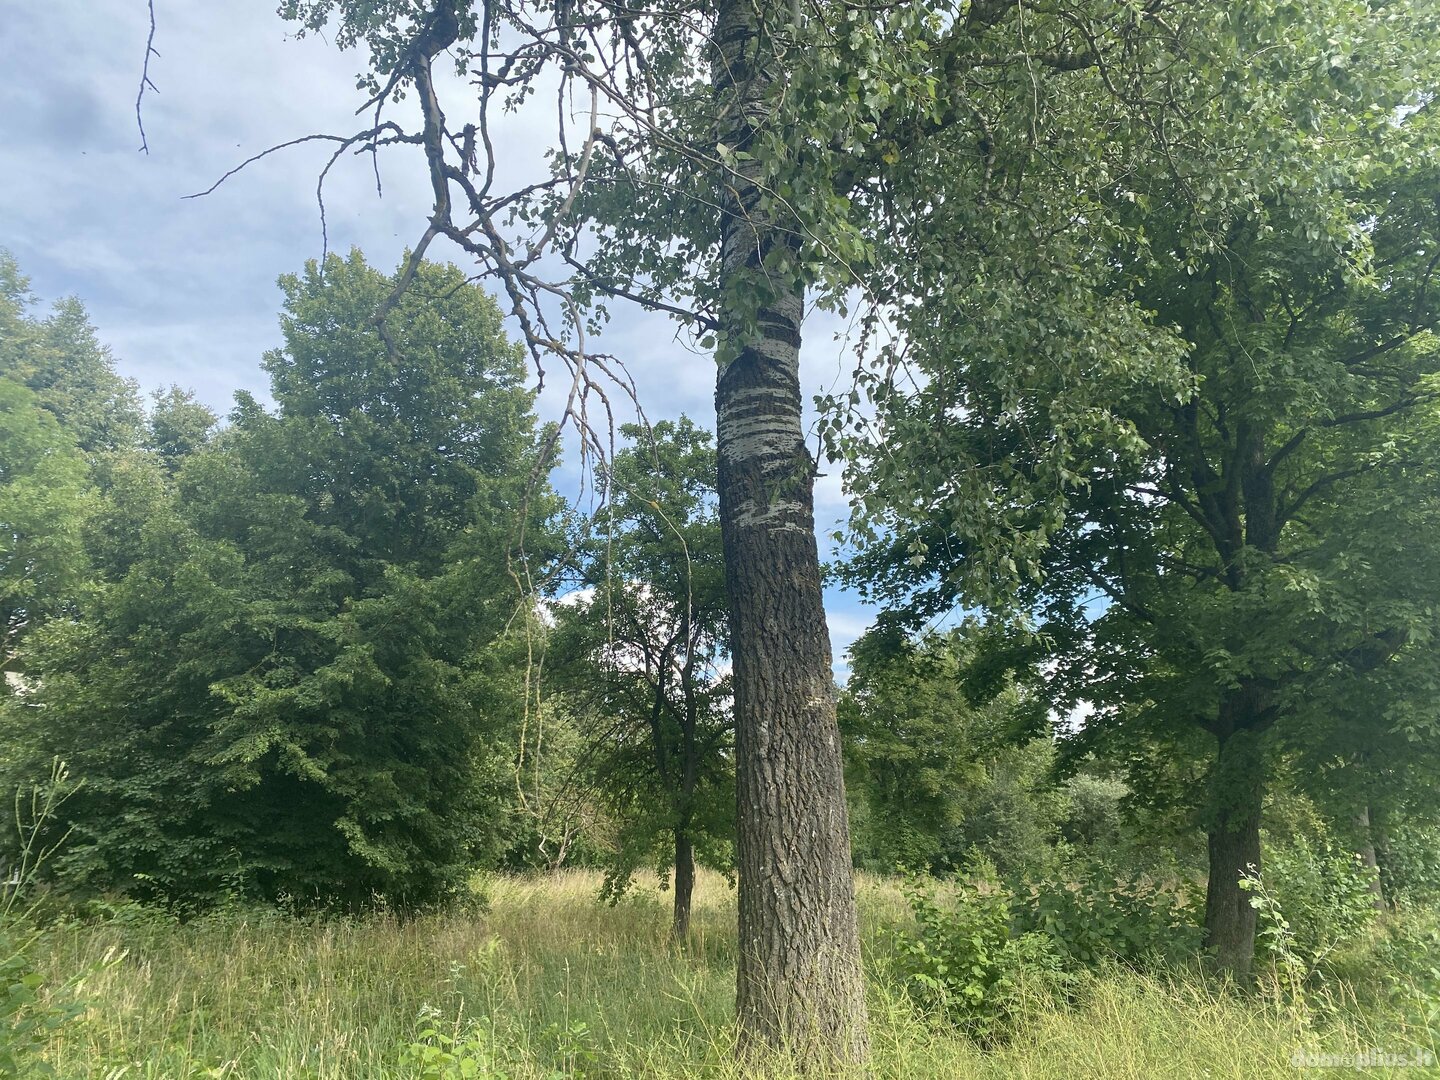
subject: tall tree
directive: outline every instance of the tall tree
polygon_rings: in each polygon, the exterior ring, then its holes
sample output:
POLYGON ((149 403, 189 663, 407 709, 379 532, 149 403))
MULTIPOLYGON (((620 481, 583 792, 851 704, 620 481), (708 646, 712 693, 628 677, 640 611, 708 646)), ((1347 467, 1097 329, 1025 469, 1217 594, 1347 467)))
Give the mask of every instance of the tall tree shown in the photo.
POLYGON ((31 313, 36 301, 11 254, 0 248, 0 374, 21 383, 34 392, 41 405, 53 414, 87 456, 134 446, 140 434, 141 414, 137 385, 117 374, 109 349, 100 343, 81 301, 72 297, 55 302, 48 318, 31 313))
MULTIPOLYGON (((1440 808, 1433 781, 1440 767, 1432 713, 1440 688, 1432 629, 1411 620, 1406 629, 1363 644, 1324 673, 1317 673, 1317 686, 1289 723, 1276 726, 1277 751, 1290 766, 1285 771, 1332 821, 1335 835, 1348 838, 1364 862, 1379 871, 1374 883, 1378 906, 1395 898, 1385 896, 1390 875, 1385 867, 1389 823, 1402 817, 1420 824, 1440 824, 1440 808)), ((1363 546, 1356 556, 1357 589, 1398 590, 1421 597, 1434 587, 1435 569, 1430 546, 1415 540, 1435 527, 1433 493, 1440 481, 1433 471, 1440 439, 1440 408, 1423 409, 1422 424, 1402 423, 1390 431, 1413 464, 1405 484, 1396 484, 1390 471, 1377 471, 1361 489, 1346 492, 1346 503, 1360 523, 1358 528, 1343 518, 1329 526, 1363 546), (1420 467, 1427 457, 1431 461, 1429 478, 1420 467), (1371 567, 1385 568, 1378 580, 1371 567), (1374 520, 1384 520, 1383 530, 1375 529, 1374 520)), ((1368 597, 1383 604, 1383 594, 1368 597)))
POLYGON ((710 78, 716 102, 715 139, 736 162, 722 186, 718 284, 722 362, 715 391, 720 509, 725 551, 736 710, 737 868, 741 879, 737 1008, 743 1036, 763 1046, 795 1046, 845 1062, 866 1057, 865 1011, 851 865, 851 849, 828 634, 823 605, 813 507, 815 466, 802 427, 799 354, 807 282, 797 266, 802 245, 792 214, 771 194, 769 173, 777 165, 760 147, 778 119, 774 109, 786 83, 785 51, 798 46, 799 22, 792 6, 727 1, 717 4, 710 78))
MULTIPOLYGON (((855 446, 877 469, 854 474, 899 540, 876 546, 872 568, 942 606, 958 595, 993 595, 997 577, 1035 611, 1070 658, 1060 672, 1072 698, 1100 704, 1083 737, 1113 750, 1148 739, 1210 758, 1204 801, 1194 808, 1209 837, 1208 939, 1223 969, 1244 980, 1252 961, 1256 917, 1239 879, 1260 867, 1260 821, 1277 724, 1293 731, 1338 685, 1377 695, 1394 663, 1434 641, 1434 558, 1415 538, 1433 529, 1432 443, 1413 427, 1432 406, 1436 350, 1434 116, 1426 94, 1440 44, 1425 18, 1318 3, 1300 28, 1265 8, 1227 11, 1208 38, 1212 65, 1192 71, 1187 122, 1158 143, 1150 131, 1135 139, 1125 170, 1106 160, 1097 176, 1092 212, 1063 226, 1067 244, 1090 244, 1071 324, 1039 325, 1009 305, 999 327, 963 293, 938 296, 935 309, 956 305, 960 329, 916 341, 908 359, 927 373, 917 389, 879 386, 885 457, 855 446), (1125 363, 1139 355, 1094 316, 1108 309, 1146 316, 1160 356, 1169 333, 1186 370, 1179 382, 1125 363), (1023 383, 995 373, 1024 346, 1045 362, 1022 363, 1023 383), (1096 376, 1078 390, 1072 379, 1093 361, 1096 376)), ((1054 272, 1004 279, 1007 305, 1025 296, 1047 311, 1054 272)))
MULTIPOLYGON (((454 242, 498 276, 541 369, 556 355, 572 369, 580 402, 613 359, 587 351, 580 304, 610 296, 632 296, 720 332, 717 412, 720 508, 734 653, 740 890, 738 999, 742 1043, 751 1048, 787 1049, 818 1063, 855 1060, 866 1055, 865 1014, 834 691, 813 519, 813 462, 803 439, 798 356, 805 289, 793 212, 775 195, 757 138, 776 127, 785 100, 786 54, 796 55, 802 28, 791 5, 738 5, 630 12, 603 5, 556 6, 386 3, 297 2, 286 10, 315 29, 336 11, 341 45, 367 40, 373 59, 374 103, 384 107, 397 88, 413 83, 423 116, 423 130, 399 137, 423 145, 434 192, 434 212, 416 254, 439 236, 454 242), (596 116, 602 94, 621 118, 614 133, 601 132, 593 119, 575 149, 560 132, 554 181, 520 192, 491 192, 496 164, 489 131, 500 92, 524 97, 552 73, 591 99, 596 116), (478 127, 450 129, 439 99, 431 62, 448 48, 477 76, 481 100, 478 127), (680 186, 695 198, 680 211, 684 230, 669 253, 644 233, 645 215, 657 213, 670 175, 652 183, 628 164, 633 150, 643 171, 677 169, 680 186), (563 288, 545 283, 536 260, 553 244, 557 262, 577 267, 563 288), (691 313, 662 298, 671 289, 698 297, 714 314, 691 313), (591 165, 611 179, 593 204, 582 188, 591 165), (532 235, 513 247, 500 233, 516 218, 532 235), (563 295, 566 326, 553 328, 549 298, 563 295), (671 110, 683 129, 679 141, 661 136, 671 110), (606 239, 589 267, 580 258, 596 235, 606 239)), ((379 127, 345 145, 384 138, 379 127)))
POLYGON ((81 589, 89 571, 82 537, 92 500, 85 463, 74 441, 30 390, 8 378, 0 377, 0 698, 10 691, 10 674, 23 671, 22 640, 48 617, 65 610, 81 589))
POLYGON ((173 385, 167 389, 154 391, 147 421, 146 446, 161 456, 170 472, 176 472, 185 459, 206 445, 218 421, 216 414, 196 398, 192 392, 173 385))
POLYGON ((21 640, 50 616, 68 609, 89 575, 82 536, 93 501, 84 451, 96 446, 76 443, 93 434, 94 415, 78 415, 90 408, 103 412, 102 403, 87 399, 74 380, 123 388, 110 365, 108 356, 87 338, 88 349, 66 351, 58 346, 60 323, 81 338, 80 327, 88 327, 78 302, 66 302, 49 321, 36 316, 29 283, 11 254, 0 248, 0 680, 0 697, 10 690, 10 676, 22 670, 21 640))
MULTIPOLYGON (((1037 153, 1083 111, 1056 121, 1047 111, 1068 74, 1088 70, 1090 97, 1164 113, 1164 95, 1138 102, 1114 77, 1165 65, 1174 13, 1101 2, 1038 12, 1018 3, 883 6, 671 3, 621 8, 602 0, 561 4, 330 0, 292 0, 281 10, 315 30, 334 16, 339 45, 369 45, 366 112, 374 126, 337 141, 337 150, 409 145, 423 152, 435 203, 416 256, 441 237, 469 253, 498 283, 539 367, 568 366, 575 387, 568 415, 583 418, 620 362, 591 349, 591 332, 617 297, 675 315, 716 351, 719 484, 735 668, 740 909, 739 1016, 743 1045, 789 1049, 816 1065, 863 1058, 867 1047, 838 738, 813 523, 813 462, 803 439, 798 354, 806 297, 840 307, 878 254, 908 262, 892 245, 915 210, 891 200, 887 187, 902 174, 933 179, 954 155, 932 137, 940 131, 982 173, 987 120, 972 107, 971 88, 989 88, 1037 153), (558 92, 548 178, 519 189, 505 188, 492 130, 501 109, 558 92), (398 92, 412 87, 422 118, 416 131, 385 117, 398 92), (431 69, 442 54, 470 76, 459 102, 431 69)), ((874 308, 918 302, 935 282, 910 278, 898 289, 869 291, 874 308)), ((932 209, 965 205, 973 189, 921 201, 932 209)), ((589 433, 589 447, 604 449, 604 433, 589 433)))
POLYGON ((688 934, 697 850, 724 859, 733 834, 733 729, 728 675, 724 674, 727 605, 715 491, 715 455, 709 435, 684 418, 622 429, 631 444, 615 455, 605 477, 613 492, 595 524, 577 588, 555 607, 556 631, 547 652, 547 666, 579 717, 588 745, 582 769, 615 806, 621 819, 620 850, 606 886, 618 896, 634 867, 662 850, 672 874, 675 936, 682 939, 688 934))
POLYGON ((369 317, 395 284, 354 253, 286 278, 285 347, 267 356, 278 415, 242 396, 226 434, 185 461, 172 485, 158 456, 120 462, 97 541, 110 582, 39 650, 44 722, 25 735, 39 761, 59 752, 87 785, 66 808, 77 829, 56 869, 73 883, 204 905, 227 886, 263 896, 355 906, 381 895, 399 904, 425 904, 455 885, 475 860, 502 844, 512 718, 519 710, 519 688, 507 672, 505 630, 518 602, 516 531, 549 510, 535 479, 540 450, 519 354, 502 336, 496 306, 452 267, 420 266, 384 337, 369 317))

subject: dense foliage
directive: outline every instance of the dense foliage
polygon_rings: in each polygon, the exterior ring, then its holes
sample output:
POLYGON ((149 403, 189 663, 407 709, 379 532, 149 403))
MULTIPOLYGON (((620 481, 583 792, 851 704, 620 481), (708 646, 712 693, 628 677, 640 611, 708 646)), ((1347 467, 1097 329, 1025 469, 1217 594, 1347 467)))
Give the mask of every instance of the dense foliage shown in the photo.
MULTIPOLYGON (((1298 755, 1347 793, 1332 811, 1356 813, 1383 788, 1401 792, 1407 768, 1427 769, 1434 736, 1437 561, 1434 545, 1436 324, 1435 116, 1426 81, 1440 54, 1430 19, 1392 9, 1322 4, 1302 12, 1243 4, 1192 24, 1187 64, 1148 73, 1184 106, 1165 131, 1120 126, 1094 160, 996 155, 994 184, 1013 184, 1015 199, 986 207, 990 228, 1054 220, 1054 199, 1077 198, 1069 224, 1035 241, 1001 237, 973 257, 968 279, 948 265, 906 321, 888 372, 869 380, 880 421, 848 442, 868 542, 855 576, 920 620, 958 601, 1005 600, 1025 612, 1053 657, 1049 696, 1059 709, 1092 708, 1072 750, 1126 765, 1134 787, 1179 804, 1209 836, 1211 871, 1206 927, 1223 966, 1244 977, 1253 945, 1254 911, 1237 886, 1248 868, 1259 869, 1262 803, 1279 761, 1298 755), (1084 179, 1056 194, 1053 169, 1069 159, 1084 179)), ((908 242, 948 250, 954 230, 917 229, 908 242)), ((1064 116, 1081 98, 1054 103, 1064 116)))
POLYGON ((137 444, 112 449, 87 551, 95 576, 72 596, 73 617, 54 621, 27 643, 26 671, 34 686, 7 717, 13 778, 29 776, 58 754, 85 783, 62 817, 73 830, 53 873, 73 890, 122 892, 187 905, 211 904, 225 892, 349 906, 381 898, 406 906, 434 901, 504 841, 508 751, 519 692, 508 628, 522 605, 517 578, 548 508, 537 431, 518 353, 504 341, 495 304, 452 268, 425 265, 389 316, 384 337, 371 318, 395 285, 355 254, 283 279, 285 346, 266 357, 276 412, 242 394, 223 432, 209 438, 210 415, 181 392, 160 395, 150 420, 150 451, 137 444))
MULTIPOLYGON (((30 841, 65 843, 44 869, 54 894, 160 939, 180 916, 223 926, 236 906, 420 909, 462 895, 478 870, 604 866, 594 885, 619 912, 649 911, 649 869, 672 894, 673 959, 738 974, 738 1041, 748 1054, 801 1051, 800 1069, 862 1063, 869 1050, 851 867, 917 874, 871 943, 873 972, 895 981, 919 1016, 992 1050, 1117 980, 1162 979, 1188 993, 1190 962, 1206 952, 1223 978, 1258 984, 1243 1018, 1284 1015, 1301 1050, 1333 1036, 1346 997, 1381 1012, 1398 1045, 1430 1052, 1440 1006, 1432 909, 1440 895, 1439 772, 1440 268, 1440 23, 1421 4, 1256 0, 1216 6, 1083 0, 869 6, 424 0, 287 0, 282 16, 366 52, 364 130, 337 150, 422 150, 435 201, 416 249, 393 275, 338 256, 284 278, 283 347, 265 356, 273 406, 242 393, 224 422, 181 386, 139 398, 73 298, 41 314, 15 261, 0 253, 0 776, 59 808, 30 841), (840 575, 886 608, 833 686, 798 350, 811 305, 859 314, 856 382, 818 401, 821 445, 847 468, 855 547, 840 575), (594 339, 618 300, 673 314, 718 365, 715 438, 689 419, 621 428, 630 443, 606 460, 604 376, 643 397, 594 339), (561 518, 547 482, 560 430, 538 428, 525 356, 574 378, 566 409, 606 498, 592 521, 561 518), (489 123, 542 91, 562 102, 538 182, 512 190, 489 123), (737 937, 691 913, 698 864, 738 874, 737 937), (479 278, 423 258, 442 239, 473 258, 479 278), (81 786, 59 790, 61 757, 81 786)), ((432 1006, 382 1053, 436 1077, 509 1068, 501 1019, 465 1014, 470 983, 519 985, 494 939, 452 964, 453 1029, 432 1006)), ((0 1075, 70 1015, 41 992, 34 924, 0 916, 0 1075)), ((591 1028, 570 1019, 531 1032, 570 1073, 604 1067, 591 1028)), ((586 944, 586 971, 612 999, 623 950, 586 944)))

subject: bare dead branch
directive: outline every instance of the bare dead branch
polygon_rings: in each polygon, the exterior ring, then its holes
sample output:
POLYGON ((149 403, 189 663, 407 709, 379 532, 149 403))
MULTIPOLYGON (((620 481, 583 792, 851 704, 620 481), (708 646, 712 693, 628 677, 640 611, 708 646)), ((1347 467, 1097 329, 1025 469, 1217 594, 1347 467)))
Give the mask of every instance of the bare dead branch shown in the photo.
POLYGON ((246 159, 226 172, 208 188, 182 197, 187 200, 205 197, 216 191, 228 180, 249 166, 279 151, 307 143, 319 141, 338 143, 344 149, 369 139, 378 139, 382 133, 391 131, 394 141, 417 142, 417 138, 408 135, 392 121, 351 136, 316 133, 303 136, 272 146, 246 159))
POLYGON ((135 106, 135 113, 141 141, 139 150, 147 155, 149 152, 148 141, 143 121, 142 103, 147 90, 159 94, 158 89, 151 80, 148 73, 150 58, 161 56, 153 45, 156 33, 156 22, 154 6, 154 0, 148 0, 149 29, 135 106))

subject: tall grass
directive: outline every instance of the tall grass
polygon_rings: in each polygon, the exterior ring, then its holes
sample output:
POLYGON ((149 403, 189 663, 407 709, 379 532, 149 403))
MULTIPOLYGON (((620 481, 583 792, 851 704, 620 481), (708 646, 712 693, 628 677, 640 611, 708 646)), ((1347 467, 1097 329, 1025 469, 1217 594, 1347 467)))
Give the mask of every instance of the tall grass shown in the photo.
MULTIPOLYGON (((64 1080, 190 1080, 194 1078, 321 1080, 398 1080, 422 1075, 405 1051, 428 1029, 430 1044, 457 1047, 491 1078, 739 1076, 731 1054, 735 948, 733 892, 720 876, 704 873, 697 884, 691 942, 679 949, 669 940, 668 896, 644 882, 614 908, 597 902, 598 875, 572 872, 540 878, 479 880, 477 907, 403 922, 387 915, 316 922, 235 910, 184 925, 129 907, 105 921, 62 925, 48 935, 44 971, 51 984, 86 972, 75 991, 88 1006, 48 1047, 47 1060, 64 1080)), ((868 879, 861 882, 861 909, 870 968, 875 1075, 899 1077, 1236 1077, 1294 1077, 1290 1056, 1300 1049, 1354 1052, 1383 1045, 1383 1034, 1341 1013, 1320 1024, 1278 996, 1241 999, 1181 977, 1142 977, 1113 968, 1083 979, 1071 1002, 1059 1003, 1038 992, 1024 1003, 1011 1039, 986 1050, 916 1014, 886 966, 882 929, 905 921, 906 904, 892 883, 868 879)))

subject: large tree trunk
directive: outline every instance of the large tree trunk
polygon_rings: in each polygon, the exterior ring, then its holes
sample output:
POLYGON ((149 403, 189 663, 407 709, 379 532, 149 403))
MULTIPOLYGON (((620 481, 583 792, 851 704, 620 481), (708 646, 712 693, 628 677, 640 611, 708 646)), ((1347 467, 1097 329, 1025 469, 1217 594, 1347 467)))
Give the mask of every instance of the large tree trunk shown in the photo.
POLYGON ((1205 914, 1206 939, 1218 970, 1243 985, 1251 981, 1258 914, 1251 903, 1251 894, 1240 887, 1241 878, 1261 873, 1260 827, 1264 793, 1261 748, 1253 732, 1242 730, 1221 739, 1212 784, 1212 798, 1208 840, 1209 866, 1205 914))
MULTIPOLYGON (((773 1050, 791 1054, 803 1068, 824 1069, 867 1057, 866 1022, 835 696, 813 518, 813 462, 804 445, 799 380, 799 350, 804 288, 775 263, 793 263, 795 229, 775 220, 764 204, 754 161, 739 159, 724 181, 722 229, 723 351, 716 395, 720 506, 730 604, 735 696, 739 899, 738 1020, 742 1052, 773 1050), (747 298, 762 295, 757 309, 747 298)), ((717 140, 736 151, 744 151, 764 124, 777 64, 769 38, 758 22, 792 9, 748 0, 729 0, 718 5, 713 78, 718 113, 717 140)))
POLYGON ((677 828, 674 835, 674 873, 673 934, 677 941, 686 940, 689 931, 695 871, 693 844, 688 833, 683 829, 677 828))

